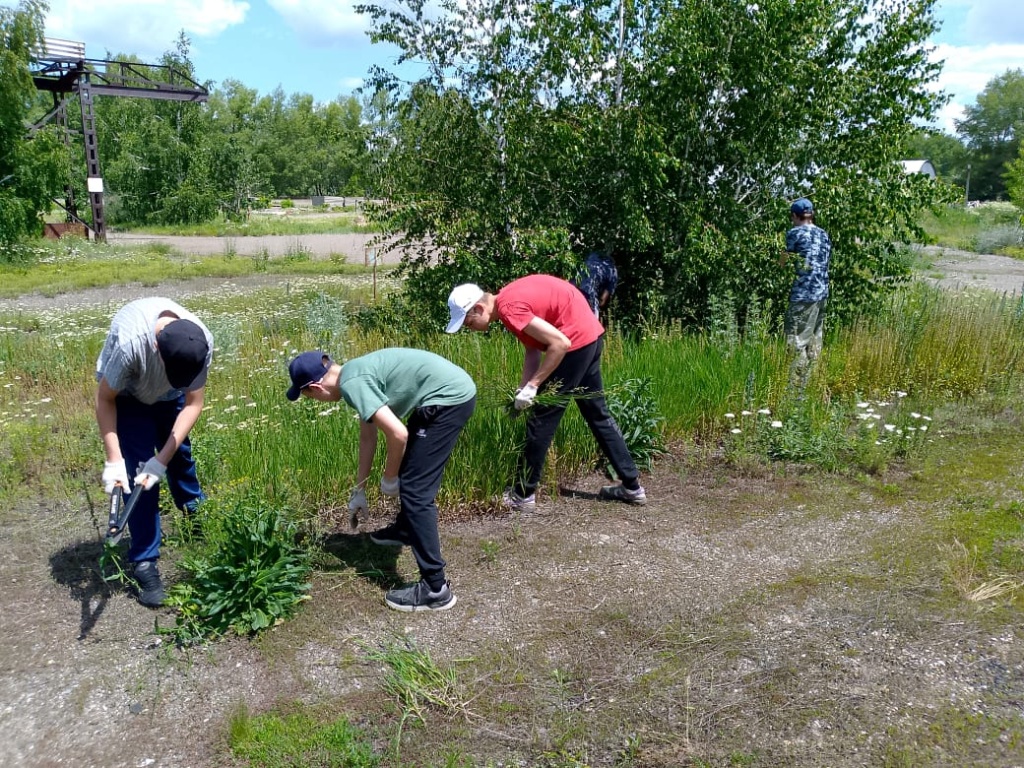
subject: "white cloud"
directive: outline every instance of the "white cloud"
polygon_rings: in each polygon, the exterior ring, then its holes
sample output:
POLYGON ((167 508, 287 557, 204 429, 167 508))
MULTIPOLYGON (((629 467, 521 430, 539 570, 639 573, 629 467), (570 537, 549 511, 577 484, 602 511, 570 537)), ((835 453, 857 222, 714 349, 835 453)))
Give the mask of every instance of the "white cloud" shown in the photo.
POLYGON ((250 3, 237 0, 88 0, 52 0, 46 24, 46 36, 86 42, 86 56, 101 59, 106 52, 137 54, 141 56, 156 56, 172 48, 179 32, 183 30, 190 36, 203 37, 216 36, 231 26, 243 23, 250 8, 250 3))
POLYGON ((1024 64, 1024 44, 991 44, 983 46, 956 46, 941 44, 936 46, 932 56, 933 60, 944 60, 943 69, 933 89, 944 91, 953 97, 943 110, 938 122, 940 127, 947 132, 954 133, 953 120, 963 118, 963 107, 975 104, 978 95, 992 79, 1010 69, 1021 68, 1024 64))
POLYGON ((278 12, 285 22, 303 42, 317 46, 327 47, 355 37, 361 38, 368 27, 366 19, 354 11, 352 1, 342 0, 267 0, 268 4, 278 12))
POLYGON ((1019 0, 974 0, 970 5, 966 18, 965 31, 967 39, 981 43, 1024 43, 1024 11, 1019 0))

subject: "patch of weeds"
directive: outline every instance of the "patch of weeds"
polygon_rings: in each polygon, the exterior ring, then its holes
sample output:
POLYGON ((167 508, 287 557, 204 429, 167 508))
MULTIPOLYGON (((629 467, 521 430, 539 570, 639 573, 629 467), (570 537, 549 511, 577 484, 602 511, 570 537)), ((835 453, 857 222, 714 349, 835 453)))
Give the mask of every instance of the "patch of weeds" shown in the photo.
POLYGON ((316 340, 317 348, 325 350, 335 350, 337 354, 343 355, 349 325, 345 302, 320 292, 315 296, 310 304, 306 314, 306 322, 308 330, 316 340))
POLYGON ((229 746, 232 754, 254 768, 298 768, 308 766, 321 766, 325 768, 375 768, 382 765, 380 758, 374 754, 370 739, 344 718, 324 722, 309 710, 304 708, 286 715, 268 714, 252 717, 243 705, 232 717, 229 724, 229 746))
POLYGON ((257 633, 284 620, 309 596, 310 554, 297 543, 298 529, 285 510, 280 510, 259 499, 237 499, 224 506, 208 500, 201 508, 206 543, 198 553, 186 555, 179 564, 187 579, 169 589, 167 604, 178 610, 175 627, 165 630, 181 644, 188 644, 207 637, 215 637, 232 631, 243 636, 257 633))
POLYGON ((832 472, 852 469, 874 475, 880 474, 895 460, 903 460, 919 452, 927 441, 932 419, 911 409, 905 402, 906 392, 894 392, 892 400, 862 401, 850 408, 833 402, 823 403, 801 398, 782 404, 776 414, 766 407, 725 414, 727 432, 724 443, 725 455, 734 463, 741 463, 753 456, 769 461, 780 461, 811 465, 832 472))
POLYGON ((270 256, 268 249, 264 247, 260 249, 252 255, 253 267, 255 273, 264 273, 268 271, 270 256))
POLYGON ((665 420, 659 409, 653 393, 653 383, 650 377, 626 379, 606 391, 608 407, 622 433, 630 453, 639 469, 649 471, 657 458, 665 454, 665 446, 663 426, 665 420))
POLYGON ((926 765, 1008 765, 1017 761, 1005 762, 1006 758, 1020 749, 1022 741, 1020 722, 1011 722, 990 712, 968 711, 951 706, 947 706, 916 726, 891 726, 887 732, 889 740, 882 753, 878 764, 888 768, 908 768, 926 765))
POLYGON ((104 538, 99 560, 99 567, 101 578, 108 583, 114 582, 126 587, 132 581, 123 565, 122 554, 122 548, 117 544, 112 544, 104 538))
POLYGON ((383 641, 375 646, 366 645, 362 646, 369 660, 384 665, 384 691, 395 699, 401 713, 402 725, 409 717, 425 724, 428 712, 434 711, 449 715, 469 716, 468 703, 460 689, 455 669, 451 667, 444 669, 438 666, 426 651, 417 648, 411 638, 403 637, 383 641))
POLYGON ((497 542, 488 539, 480 542, 481 552, 479 562, 494 565, 497 561, 497 557, 500 550, 500 546, 497 542))
POLYGON ((1024 505, 1016 501, 1005 505, 987 504, 968 504, 954 513, 948 521, 946 534, 951 540, 940 547, 947 580, 962 597, 975 603, 1007 597, 1020 601, 1024 587, 1024 505))

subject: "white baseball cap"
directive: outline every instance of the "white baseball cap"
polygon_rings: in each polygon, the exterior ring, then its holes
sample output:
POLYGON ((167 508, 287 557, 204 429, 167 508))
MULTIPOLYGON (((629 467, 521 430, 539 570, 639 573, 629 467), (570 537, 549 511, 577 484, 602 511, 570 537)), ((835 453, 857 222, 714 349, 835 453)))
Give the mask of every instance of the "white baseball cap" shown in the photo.
POLYGON ((461 328, 469 311, 484 296, 484 292, 477 284, 467 283, 458 286, 453 289, 448 299, 448 303, 451 319, 446 328, 446 333, 455 333, 461 328))

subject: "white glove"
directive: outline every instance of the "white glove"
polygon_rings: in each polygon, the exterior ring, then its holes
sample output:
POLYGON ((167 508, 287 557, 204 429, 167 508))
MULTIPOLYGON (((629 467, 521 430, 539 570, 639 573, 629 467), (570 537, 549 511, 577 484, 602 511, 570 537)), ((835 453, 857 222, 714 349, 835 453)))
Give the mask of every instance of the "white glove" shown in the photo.
POLYGON ((148 460, 145 464, 140 463, 137 472, 135 479, 135 485, 140 487, 144 490, 148 490, 158 484, 166 475, 167 467, 154 456, 148 460))
POLYGON ((517 410, 523 410, 532 406, 537 393, 537 388, 529 383, 524 386, 515 393, 514 405, 517 410))
POLYGON ((102 476, 102 480, 104 487, 104 492, 108 494, 112 493, 116 485, 120 484, 124 491, 128 493, 129 487, 129 479, 124 460, 109 462, 105 462, 102 476))
POLYGON ((390 479, 386 476, 382 476, 380 484, 381 491, 384 496, 395 498, 399 496, 400 492, 400 480, 398 476, 390 479))

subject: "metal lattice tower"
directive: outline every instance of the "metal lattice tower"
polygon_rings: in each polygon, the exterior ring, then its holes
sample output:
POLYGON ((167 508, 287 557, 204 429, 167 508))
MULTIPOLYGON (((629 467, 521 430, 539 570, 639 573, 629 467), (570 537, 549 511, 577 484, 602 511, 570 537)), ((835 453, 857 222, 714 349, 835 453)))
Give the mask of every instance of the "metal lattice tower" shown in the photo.
MULTIPOLYGON (((37 89, 52 93, 54 102, 54 109, 29 129, 31 135, 53 120, 62 128, 65 142, 70 146, 70 129, 68 123, 68 104, 77 96, 80 106, 87 174, 87 182, 93 221, 92 232, 96 240, 106 240, 102 179, 93 99, 100 95, 194 102, 206 102, 208 90, 172 66, 156 65, 85 58, 85 43, 46 38, 44 49, 34 53, 32 76, 37 89), (155 73, 162 74, 163 80, 152 79, 155 73)), ((73 190, 69 184, 66 190, 64 207, 69 219, 83 223, 78 217, 73 190)))

